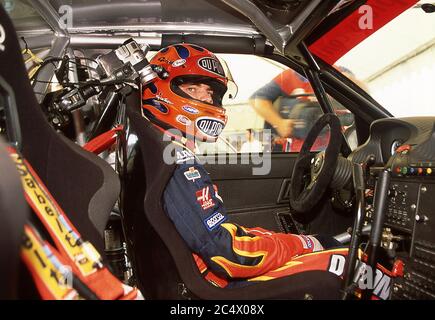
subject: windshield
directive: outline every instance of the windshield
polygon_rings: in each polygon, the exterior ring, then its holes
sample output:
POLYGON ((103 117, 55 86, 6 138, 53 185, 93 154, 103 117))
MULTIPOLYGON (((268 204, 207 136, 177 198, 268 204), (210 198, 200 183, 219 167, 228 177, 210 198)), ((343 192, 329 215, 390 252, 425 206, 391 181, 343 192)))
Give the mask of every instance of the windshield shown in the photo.
MULTIPOLYGON (((435 114, 435 103, 434 99, 435 83, 435 13, 426 13, 420 6, 426 3, 433 3, 433 1, 419 1, 359 44, 336 62, 337 65, 343 66, 352 71, 366 86, 367 91, 384 107, 394 116, 398 117, 409 116, 426 116, 435 114)), ((363 22, 370 28, 370 15, 363 22)), ((373 9, 373 23, 376 23, 376 11, 373 9)), ((369 9, 361 12, 366 14, 370 13, 369 9)))

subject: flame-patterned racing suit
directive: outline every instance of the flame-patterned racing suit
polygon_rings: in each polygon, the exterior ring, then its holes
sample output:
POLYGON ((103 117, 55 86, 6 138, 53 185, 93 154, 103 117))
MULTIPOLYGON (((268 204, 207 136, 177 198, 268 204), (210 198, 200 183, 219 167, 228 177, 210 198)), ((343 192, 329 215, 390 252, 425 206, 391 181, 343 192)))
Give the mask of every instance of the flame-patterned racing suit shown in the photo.
MULTIPOLYGON (((229 221, 223 202, 204 167, 199 163, 192 152, 185 148, 177 148, 177 167, 164 192, 164 206, 166 212, 180 234, 192 251, 199 269, 206 279, 218 286, 225 287, 229 284, 245 284, 249 281, 263 281, 307 270, 327 270, 329 262, 330 254, 318 256, 308 254, 323 250, 321 243, 313 236, 276 233, 260 228, 246 228, 229 221)), ((347 254, 347 249, 340 249, 343 254, 347 254)))

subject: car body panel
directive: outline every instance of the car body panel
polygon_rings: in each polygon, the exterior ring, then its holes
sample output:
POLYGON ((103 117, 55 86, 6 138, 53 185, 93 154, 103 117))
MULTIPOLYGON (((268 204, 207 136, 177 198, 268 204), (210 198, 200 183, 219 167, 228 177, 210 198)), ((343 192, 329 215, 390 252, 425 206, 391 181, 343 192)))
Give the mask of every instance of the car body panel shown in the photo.
POLYGON ((368 0, 365 5, 370 8, 365 10, 372 10, 373 16, 367 18, 363 16, 369 12, 362 9, 355 11, 326 33, 309 47, 312 52, 320 58, 329 63, 333 64, 352 49, 367 38, 403 12, 419 1, 413 0, 404 0, 387 2, 372 0, 368 0), (364 24, 366 18, 374 20, 366 27, 364 24), (362 26, 361 28, 356 26, 362 26))

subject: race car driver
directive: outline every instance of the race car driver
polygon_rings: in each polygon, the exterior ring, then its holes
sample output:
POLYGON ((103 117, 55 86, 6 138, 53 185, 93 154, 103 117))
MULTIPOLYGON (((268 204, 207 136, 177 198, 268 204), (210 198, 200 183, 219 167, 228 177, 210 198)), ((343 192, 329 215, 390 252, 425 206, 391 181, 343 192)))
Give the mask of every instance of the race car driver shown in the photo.
POLYGON ((336 242, 322 240, 323 244, 314 236, 277 233, 260 228, 247 228, 231 222, 228 216, 222 199, 205 169, 197 160, 192 149, 194 139, 215 142, 228 120, 222 105, 222 99, 227 90, 229 78, 218 58, 205 48, 189 44, 180 44, 167 47, 159 51, 149 63, 159 65, 166 71, 166 76, 157 80, 143 91, 143 115, 163 130, 174 129, 178 130, 177 139, 174 143, 178 145, 175 171, 166 188, 163 197, 165 211, 192 252, 200 270, 209 281, 218 286, 223 287, 230 285, 246 284, 248 279, 255 279, 267 275, 271 278, 287 275, 276 271, 286 265, 298 256, 323 250, 325 246, 336 246, 336 242))

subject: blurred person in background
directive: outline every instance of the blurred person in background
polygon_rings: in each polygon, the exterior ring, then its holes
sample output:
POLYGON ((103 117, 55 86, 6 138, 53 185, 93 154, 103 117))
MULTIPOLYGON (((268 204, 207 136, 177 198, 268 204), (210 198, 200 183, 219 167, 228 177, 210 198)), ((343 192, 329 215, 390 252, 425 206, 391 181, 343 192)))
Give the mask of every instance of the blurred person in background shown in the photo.
MULTIPOLYGON (((283 151, 287 152, 292 151, 296 152, 299 151, 307 134, 318 117, 323 114, 315 96, 312 87, 307 79, 291 69, 287 69, 281 73, 265 85, 253 93, 250 98, 249 103, 257 113, 265 120, 264 129, 271 130, 274 149, 271 151, 283 151)), ((365 90, 367 89, 363 83, 357 79, 351 71, 343 67, 335 67, 346 76, 365 90)), ((324 135, 323 139, 320 137, 313 147, 314 150, 321 150, 323 145, 326 145, 328 136, 324 135)))
POLYGON ((255 139, 254 133, 252 129, 247 129, 246 132, 246 139, 247 141, 243 143, 240 152, 243 153, 258 153, 263 152, 263 146, 261 142, 259 140, 255 139))

